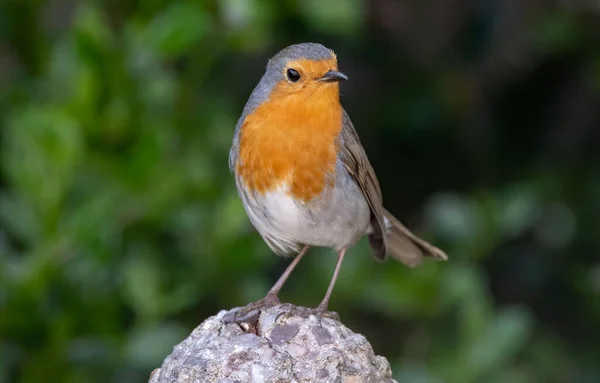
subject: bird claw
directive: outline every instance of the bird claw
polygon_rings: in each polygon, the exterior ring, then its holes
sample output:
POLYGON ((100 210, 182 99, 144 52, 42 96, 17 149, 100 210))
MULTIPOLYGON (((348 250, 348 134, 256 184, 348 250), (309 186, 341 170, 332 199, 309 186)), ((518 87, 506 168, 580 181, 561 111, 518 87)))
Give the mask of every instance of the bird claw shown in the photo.
POLYGON ((313 308, 301 307, 293 305, 288 303, 282 304, 277 297, 271 297, 267 296, 261 300, 251 303, 244 307, 233 310, 226 314, 222 319, 223 323, 227 324, 232 323, 238 325, 247 332, 252 332, 257 328, 258 322, 261 312, 267 309, 278 305, 282 306, 282 312, 288 314, 306 318, 312 315, 336 320, 340 320, 338 312, 328 311, 325 307, 319 306, 313 308))
POLYGON ((278 297, 272 294, 267 294, 267 296, 257 301, 235 310, 231 311, 224 316, 222 320, 225 324, 234 323, 240 325, 246 324, 252 327, 255 327, 261 312, 265 309, 279 305, 281 303, 278 297))

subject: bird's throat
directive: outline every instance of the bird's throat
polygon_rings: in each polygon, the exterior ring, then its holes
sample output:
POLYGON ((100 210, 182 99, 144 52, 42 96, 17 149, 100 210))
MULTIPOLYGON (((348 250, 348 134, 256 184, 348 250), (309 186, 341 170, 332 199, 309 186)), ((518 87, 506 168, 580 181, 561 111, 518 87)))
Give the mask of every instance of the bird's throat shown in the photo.
POLYGON ((239 156, 236 171, 249 190, 263 195, 283 186, 289 188, 288 192, 296 199, 306 202, 322 194, 326 188, 334 185, 339 136, 342 128, 342 108, 339 102, 339 89, 337 84, 320 84, 305 88, 293 94, 281 94, 275 89, 269 99, 247 116, 240 131, 239 156))

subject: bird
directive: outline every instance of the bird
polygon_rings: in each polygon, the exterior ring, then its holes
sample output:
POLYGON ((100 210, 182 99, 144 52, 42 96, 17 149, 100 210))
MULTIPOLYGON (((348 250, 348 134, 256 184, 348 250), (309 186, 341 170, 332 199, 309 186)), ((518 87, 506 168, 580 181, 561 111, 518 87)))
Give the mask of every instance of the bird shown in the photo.
POLYGON ((348 80, 347 76, 338 69, 337 55, 334 51, 318 43, 298 43, 282 49, 268 61, 265 72, 249 97, 237 122, 229 155, 229 167, 234 176, 237 190, 249 220, 272 251, 279 256, 294 258, 264 298, 249 306, 255 307, 280 304, 279 292, 298 263, 311 247, 332 248, 337 254, 337 262, 324 297, 310 313, 323 315, 328 309, 329 301, 347 251, 363 237, 367 235, 373 256, 381 262, 390 256, 410 267, 418 266, 425 257, 447 261, 446 253, 415 235, 383 207, 380 185, 350 118, 340 102, 340 82, 348 80))

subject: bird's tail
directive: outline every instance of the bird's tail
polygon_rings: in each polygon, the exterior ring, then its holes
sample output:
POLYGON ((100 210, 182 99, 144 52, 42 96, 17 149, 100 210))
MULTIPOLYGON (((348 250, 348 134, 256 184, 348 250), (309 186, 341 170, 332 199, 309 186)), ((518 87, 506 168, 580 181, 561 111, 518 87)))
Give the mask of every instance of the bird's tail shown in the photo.
POLYGON ((422 261, 423 257, 430 257, 439 260, 447 260, 448 258, 445 252, 423 240, 415 235, 390 213, 384 209, 384 216, 386 227, 387 253, 395 259, 405 264, 410 267, 418 266, 422 261))

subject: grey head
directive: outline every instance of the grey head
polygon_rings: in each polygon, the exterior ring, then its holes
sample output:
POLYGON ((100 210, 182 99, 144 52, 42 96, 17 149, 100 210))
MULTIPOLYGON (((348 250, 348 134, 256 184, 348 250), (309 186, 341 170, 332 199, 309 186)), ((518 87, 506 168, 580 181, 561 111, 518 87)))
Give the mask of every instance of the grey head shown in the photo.
MULTIPOLYGON (((244 118, 269 97, 272 90, 280 81, 286 80, 284 70, 290 63, 301 59, 316 60, 330 60, 336 56, 333 51, 318 43, 301 43, 288 46, 277 53, 269 60, 264 74, 250 96, 245 106, 241 117, 238 123, 238 128, 244 118)), ((345 79, 344 75, 339 79, 345 79)))
MULTIPOLYGON (((264 74, 250 96, 237 123, 233 141, 233 145, 230 154, 230 168, 233 169, 233 164, 236 158, 238 149, 238 133, 246 117, 250 114, 259 106, 268 99, 274 87, 282 81, 289 81, 290 79, 286 78, 288 67, 293 62, 304 59, 313 61, 330 60, 336 61, 336 57, 333 51, 318 43, 301 43, 288 46, 277 53, 269 60, 264 74)), ((323 77, 318 79, 326 82, 345 80, 348 78, 344 75, 336 70, 329 70, 323 77)))
POLYGON ((268 63, 266 73, 275 72, 282 74, 283 70, 287 65, 290 62, 302 59, 315 60, 315 61, 322 60, 328 60, 334 57, 333 51, 318 43, 301 43, 299 44, 291 45, 283 49, 270 59, 268 63))

